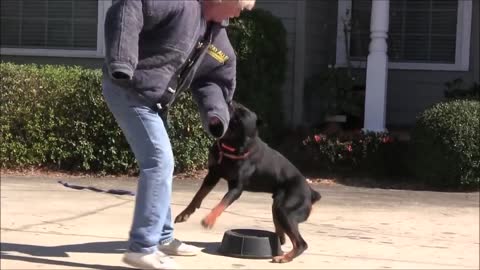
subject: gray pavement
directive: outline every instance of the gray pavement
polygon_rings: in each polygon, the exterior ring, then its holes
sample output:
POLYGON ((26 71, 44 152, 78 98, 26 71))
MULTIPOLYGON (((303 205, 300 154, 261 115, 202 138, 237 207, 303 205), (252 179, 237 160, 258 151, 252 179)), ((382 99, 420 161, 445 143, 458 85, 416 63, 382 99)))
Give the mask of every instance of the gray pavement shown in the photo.
MULTIPOLYGON (((236 228, 253 228, 273 230, 271 218, 271 198, 268 194, 246 193, 221 216, 212 230, 204 230, 200 225, 200 221, 221 198, 226 190, 226 186, 223 182, 208 196, 203 205, 187 222, 176 225, 176 237, 203 248, 202 253, 195 257, 178 257, 176 261, 186 269, 479 269, 479 193, 450 193, 375 189, 319 184, 313 186, 323 194, 322 201, 316 205, 309 220, 301 225, 301 232, 309 244, 309 250, 289 264, 273 264, 267 259, 255 260, 225 257, 218 254, 217 250, 225 230, 236 228)), ((102 188, 120 188, 135 191, 135 178, 77 178, 1 176, 1 269, 128 269, 121 261, 132 216, 134 197, 105 194, 85 190, 81 191, 66 188, 56 182, 62 180, 73 184, 92 185, 102 188)), ((174 215, 178 214, 191 199, 199 186, 200 181, 188 180, 176 180, 174 184, 173 207, 174 215)), ((288 243, 283 248, 288 251, 292 245, 288 243)))

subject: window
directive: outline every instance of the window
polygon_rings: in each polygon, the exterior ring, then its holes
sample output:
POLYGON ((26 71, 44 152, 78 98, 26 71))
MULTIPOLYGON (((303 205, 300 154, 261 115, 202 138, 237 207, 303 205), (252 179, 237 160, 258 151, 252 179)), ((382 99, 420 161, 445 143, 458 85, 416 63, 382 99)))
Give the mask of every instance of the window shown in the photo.
POLYGON ((2 54, 21 55, 32 55, 77 57, 103 57, 103 19, 105 13, 112 1, 94 0, 1 0, 1 40, 0 45, 2 54))
MULTIPOLYGON (((471 13, 471 0, 390 0, 389 27, 387 43, 388 47, 389 67, 403 69, 452 70, 468 70, 470 41, 471 13)), ((346 64, 346 53, 354 64, 363 65, 367 57, 370 40, 370 21, 372 0, 347 0, 339 5, 339 21, 337 45, 337 64, 341 66, 346 64), (349 22, 348 31, 344 31, 344 22, 349 22)))

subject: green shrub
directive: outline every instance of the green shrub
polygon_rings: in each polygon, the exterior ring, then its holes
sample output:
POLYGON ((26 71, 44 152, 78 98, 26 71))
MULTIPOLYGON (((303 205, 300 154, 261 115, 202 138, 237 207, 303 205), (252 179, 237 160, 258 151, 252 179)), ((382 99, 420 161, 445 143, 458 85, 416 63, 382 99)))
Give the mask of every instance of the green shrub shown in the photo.
POLYGON ((169 113, 169 126, 168 131, 173 149, 177 171, 188 171, 206 167, 208 156, 208 150, 214 141, 203 130, 195 102, 194 102, 190 93, 185 93, 179 97, 173 108, 169 113))
MULTIPOLYGON (((110 173, 125 173, 136 169, 135 160, 122 133, 103 100, 101 92, 101 73, 97 70, 91 70, 73 67, 23 65, 2 63, 0 76, 2 76, 1 95, 2 113, 0 117, 1 145, 1 162, 3 167, 12 168, 31 166, 45 166, 56 169, 110 173)), ((206 149, 211 142, 201 128, 196 107, 189 94, 184 96, 171 112, 172 122, 169 130, 176 160, 176 171, 186 171, 204 166, 207 154, 206 149)))
POLYGON ((278 132, 283 129, 284 119, 282 104, 283 86, 286 74, 286 60, 287 52, 286 31, 280 19, 276 17, 269 12, 261 9, 256 9, 251 11, 242 13, 240 17, 231 21, 228 31, 229 37, 236 52, 238 61, 237 66, 237 87, 235 99, 256 112, 258 116, 262 119, 264 124, 260 129, 260 134, 265 141, 273 143, 274 139, 279 137, 278 132))
MULTIPOLYGON (((101 92, 101 71, 77 67, 18 65, 7 63, 0 63, 0 104, 1 108, 0 123, 0 160, 2 168, 17 168, 33 166, 42 166, 56 169, 82 171, 101 173, 125 173, 135 171, 137 167, 133 156, 124 137, 105 104, 101 92)), ((251 13, 245 13, 233 23, 231 31, 238 56, 238 97, 245 103, 274 125, 279 125, 280 98, 286 64, 283 60, 286 54, 285 31, 280 21, 267 12, 255 11, 251 13), (258 35, 268 40, 262 42, 258 35)), ((189 94, 184 94, 170 112, 171 121, 169 131, 175 157, 176 172, 180 172, 205 167, 209 148, 212 141, 202 129, 197 108, 189 94)))
POLYGON ((475 101, 460 100, 444 103, 440 103, 428 109, 421 114, 417 120, 412 139, 414 157, 412 167, 415 174, 419 180, 441 188, 472 187, 478 187, 480 183, 480 101, 475 101))
POLYGON ((2 63, 0 76, 2 77, 1 94, 2 114, 0 118, 1 128, 1 161, 3 167, 14 168, 30 166, 45 166, 59 169, 72 170, 110 172, 124 172, 132 168, 134 163, 125 141, 105 104, 101 95, 101 75, 99 71, 89 70, 76 67, 21 65, 2 63))

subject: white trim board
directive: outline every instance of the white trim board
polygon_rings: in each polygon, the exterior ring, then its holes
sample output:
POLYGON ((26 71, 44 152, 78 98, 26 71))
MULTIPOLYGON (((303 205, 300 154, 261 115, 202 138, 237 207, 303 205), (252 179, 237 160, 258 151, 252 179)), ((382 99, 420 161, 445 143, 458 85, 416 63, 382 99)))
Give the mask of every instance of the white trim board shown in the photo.
MULTIPOLYGON (((472 0, 458 0, 457 18, 457 30, 456 43, 455 64, 441 63, 388 62, 388 69, 416 70, 428 70, 451 71, 468 71, 470 64, 470 49, 472 14, 472 0)), ((345 50, 345 37, 343 29, 343 23, 345 19, 348 19, 351 14, 352 0, 342 0, 338 2, 337 31, 337 36, 336 67, 347 67, 347 60, 345 50)), ((352 66, 358 68, 366 68, 366 60, 364 61, 351 61, 352 66)))
POLYGON ((303 117, 303 107, 304 83, 305 77, 304 73, 305 69, 305 50, 306 28, 306 0, 297 0, 296 5, 296 26, 295 41, 295 45, 294 78, 293 104, 292 113, 292 123, 295 127, 300 125, 302 121, 303 117))

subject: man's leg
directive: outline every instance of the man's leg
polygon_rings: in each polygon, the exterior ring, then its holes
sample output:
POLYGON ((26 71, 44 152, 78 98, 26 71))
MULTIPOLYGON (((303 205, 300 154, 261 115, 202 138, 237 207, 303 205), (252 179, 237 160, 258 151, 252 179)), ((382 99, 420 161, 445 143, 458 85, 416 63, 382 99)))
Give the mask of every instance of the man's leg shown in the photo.
POLYGON ((140 170, 140 176, 138 184, 133 222, 130 233, 129 250, 133 252, 148 253, 155 252, 161 238, 172 237, 173 231, 173 226, 169 227, 167 235, 162 235, 166 222, 172 224, 168 217, 170 209, 172 181, 174 165, 174 160, 171 145, 163 121, 159 115, 153 110, 136 94, 118 87, 108 80, 103 81, 103 93, 109 108, 123 132, 137 160, 140 170))
POLYGON ((169 206, 167 214, 163 227, 160 238, 159 243, 162 244, 170 243, 173 239, 174 226, 172 221, 171 208, 169 206))

